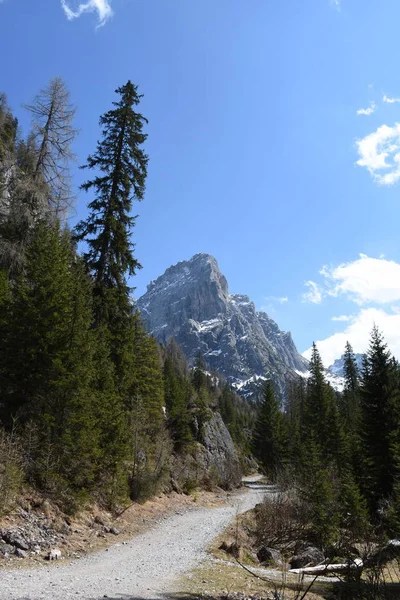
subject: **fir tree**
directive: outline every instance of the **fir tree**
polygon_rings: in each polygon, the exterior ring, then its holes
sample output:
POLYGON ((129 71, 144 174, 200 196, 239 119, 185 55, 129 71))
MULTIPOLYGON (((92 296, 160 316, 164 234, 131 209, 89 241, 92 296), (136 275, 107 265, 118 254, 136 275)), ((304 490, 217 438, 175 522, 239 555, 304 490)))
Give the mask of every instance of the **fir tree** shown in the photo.
POLYGON ((302 436, 303 440, 307 440, 311 432, 319 450, 324 464, 334 461, 337 461, 339 452, 340 442, 340 430, 335 395, 331 387, 326 381, 323 367, 319 352, 315 344, 313 344, 310 365, 310 376, 307 382, 307 388, 302 413, 302 436))
MULTIPOLYGON (((144 124, 148 122, 141 114, 134 111, 133 107, 139 104, 141 96, 137 93, 137 86, 129 82, 115 91, 120 97, 119 101, 113 103, 115 107, 100 117, 100 123, 103 128, 102 140, 98 142, 96 152, 88 157, 87 163, 84 168, 95 169, 98 173, 95 177, 82 185, 82 190, 94 192, 94 198, 89 204, 89 217, 76 226, 76 239, 86 241, 88 251, 83 255, 89 271, 94 280, 96 322, 106 322, 114 336, 118 337, 126 326, 126 318, 132 311, 129 296, 130 291, 127 281, 127 275, 134 275, 140 265, 133 253, 134 245, 130 239, 135 220, 130 214, 134 200, 142 200, 144 195, 148 158, 141 147, 148 136, 143 131, 144 124)), ((119 342, 115 342, 114 351, 117 355, 119 342)))
POLYGON ((167 355, 164 365, 164 381, 165 399, 168 423, 174 443, 175 449, 180 450, 189 444, 193 439, 191 428, 191 418, 188 407, 188 395, 190 383, 184 376, 180 375, 175 362, 173 356, 167 355))
POLYGON ((279 408, 271 382, 267 381, 264 392, 264 397, 259 410, 259 414, 255 426, 253 448, 255 456, 259 459, 266 473, 272 480, 276 479, 277 475, 285 469, 288 457, 288 435, 285 418, 279 408))
POLYGON ((27 254, 26 272, 15 282, 8 324, 10 333, 7 337, 7 352, 4 368, 8 383, 4 399, 4 412, 6 424, 10 426, 14 417, 18 416, 20 423, 31 428, 35 433, 36 442, 30 458, 30 478, 42 488, 54 492, 70 486, 74 489, 90 491, 95 478, 98 452, 97 421, 94 408, 93 375, 93 346, 91 298, 91 286, 71 246, 69 233, 42 221, 37 227, 27 254))
POLYGON ((374 327, 371 336, 370 346, 366 356, 362 375, 361 396, 362 425, 361 432, 364 461, 363 470, 363 491, 368 502, 372 517, 376 519, 382 503, 390 498, 394 490, 399 466, 398 446, 396 442, 399 429, 399 405, 397 377, 397 370, 381 334, 377 327, 374 327))

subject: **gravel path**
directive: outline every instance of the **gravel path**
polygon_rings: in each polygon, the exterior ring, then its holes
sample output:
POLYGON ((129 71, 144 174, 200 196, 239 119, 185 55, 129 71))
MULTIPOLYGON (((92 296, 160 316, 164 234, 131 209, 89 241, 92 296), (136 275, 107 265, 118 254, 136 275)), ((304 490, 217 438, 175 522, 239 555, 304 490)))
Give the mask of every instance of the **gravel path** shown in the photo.
POLYGON ((210 543, 228 524, 238 512, 243 512, 255 506, 262 498, 260 490, 248 490, 247 492, 232 499, 230 505, 222 508, 191 509, 169 517, 149 531, 134 538, 126 544, 116 544, 109 548, 69 564, 22 570, 0 571, 0 600, 69 600, 78 598, 82 600, 99 600, 107 597, 113 600, 131 600, 155 598, 173 593, 176 578, 197 565, 206 557, 206 548, 210 543))

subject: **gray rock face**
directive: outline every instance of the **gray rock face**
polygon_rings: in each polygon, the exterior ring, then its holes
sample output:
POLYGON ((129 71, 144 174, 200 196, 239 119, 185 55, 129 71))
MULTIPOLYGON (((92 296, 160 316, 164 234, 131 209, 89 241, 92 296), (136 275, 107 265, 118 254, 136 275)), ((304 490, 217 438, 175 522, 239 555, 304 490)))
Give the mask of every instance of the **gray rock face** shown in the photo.
POLYGON ((202 443, 205 449, 204 458, 207 473, 212 469, 216 472, 218 484, 225 488, 232 488, 240 484, 241 478, 241 469, 238 456, 231 437, 220 415, 217 411, 212 418, 204 424, 202 435, 202 443))
POLYGON ((167 269, 163 275, 149 284, 147 291, 136 303, 149 332, 161 343, 166 343, 170 337, 174 337, 192 365, 199 351, 203 356, 209 369, 220 372, 243 395, 249 396, 255 386, 270 377, 283 397, 289 381, 297 378, 296 371, 305 372, 309 364, 297 351, 290 334, 280 330, 278 326, 266 313, 257 311, 248 296, 229 293, 227 280, 220 271, 216 259, 207 254, 197 254, 188 261, 181 262, 167 269))
POLYGON ((195 481, 196 485, 211 486, 217 485, 226 489, 232 489, 240 485, 242 472, 239 459, 230 434, 224 423, 220 414, 216 411, 209 420, 203 425, 199 442, 185 455, 175 454, 172 459, 171 472, 172 486, 175 491, 183 491, 188 481, 195 481))

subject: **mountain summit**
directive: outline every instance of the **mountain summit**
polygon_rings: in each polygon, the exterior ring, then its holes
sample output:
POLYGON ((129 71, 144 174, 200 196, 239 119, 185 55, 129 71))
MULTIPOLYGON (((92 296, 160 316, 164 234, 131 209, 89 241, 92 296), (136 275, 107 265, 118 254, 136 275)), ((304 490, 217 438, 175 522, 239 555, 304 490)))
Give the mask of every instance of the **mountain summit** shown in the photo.
POLYGON ((264 312, 258 312, 248 296, 229 293, 227 280, 220 271, 216 259, 208 254, 197 254, 189 260, 180 262, 168 268, 165 273, 149 284, 146 293, 137 301, 137 306, 150 333, 161 343, 165 343, 173 336, 192 365, 199 353, 203 356, 209 370, 220 372, 243 395, 251 394, 252 385, 270 376, 278 391, 285 397, 288 382, 307 370, 309 364, 297 351, 290 333, 281 331, 276 323, 264 312))

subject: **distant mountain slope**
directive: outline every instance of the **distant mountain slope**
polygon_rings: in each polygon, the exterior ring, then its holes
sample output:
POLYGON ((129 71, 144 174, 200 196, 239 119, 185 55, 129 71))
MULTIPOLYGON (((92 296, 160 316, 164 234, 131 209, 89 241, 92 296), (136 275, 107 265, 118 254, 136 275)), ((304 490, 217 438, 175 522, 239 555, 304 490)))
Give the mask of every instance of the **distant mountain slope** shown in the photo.
MULTIPOLYGON (((344 354, 338 359, 336 359, 332 365, 327 369, 332 375, 340 377, 344 377, 344 354)), ((363 354, 357 353, 354 355, 359 372, 361 372, 362 368, 363 354)))
POLYGON ((216 259, 207 254, 197 254, 189 260, 181 262, 167 269, 165 273, 149 284, 146 292, 136 303, 150 333, 163 343, 174 336, 192 365, 199 351, 210 370, 219 372, 244 395, 250 395, 266 377, 271 377, 281 395, 285 395, 288 382, 299 377, 295 372, 304 373, 308 367, 308 361, 298 353, 290 333, 281 331, 276 323, 263 312, 257 312, 254 305, 247 296, 229 293, 227 280, 220 271, 216 259))

